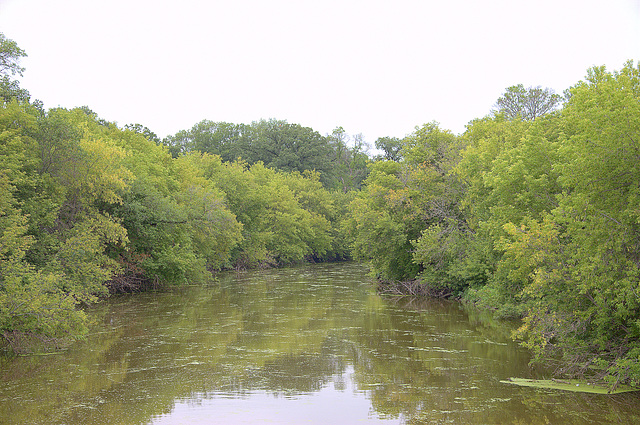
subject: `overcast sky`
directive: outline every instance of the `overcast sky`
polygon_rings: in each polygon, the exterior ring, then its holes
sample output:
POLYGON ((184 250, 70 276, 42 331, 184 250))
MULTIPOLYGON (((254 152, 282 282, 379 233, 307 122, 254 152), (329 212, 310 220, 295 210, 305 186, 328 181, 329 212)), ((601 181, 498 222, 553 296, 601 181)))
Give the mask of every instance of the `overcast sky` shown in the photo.
POLYGON ((640 0, 540 0, 536 1, 426 0, 232 0, 228 1, 100 0, 0 0, 0 30, 28 53, 22 85, 49 108, 87 106, 109 121, 143 124, 162 137, 190 127, 204 119, 242 124, 269 117, 301 124, 325 134, 340 125, 350 134, 362 133, 369 144, 383 136, 403 137, 425 122, 438 121, 442 127, 460 134, 470 120, 487 115, 505 88, 516 84, 549 87, 559 93, 581 80, 592 65, 606 65, 609 70, 619 70, 627 59, 640 60, 640 0))

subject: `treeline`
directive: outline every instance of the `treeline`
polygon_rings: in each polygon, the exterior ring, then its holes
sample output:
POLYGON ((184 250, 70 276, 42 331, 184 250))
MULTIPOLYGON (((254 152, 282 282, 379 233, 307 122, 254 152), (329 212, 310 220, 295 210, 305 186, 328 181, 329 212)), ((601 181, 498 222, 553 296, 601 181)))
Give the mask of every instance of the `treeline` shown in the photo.
MULTIPOLYGON (((219 155, 224 162, 233 162, 240 158, 250 164, 261 162, 267 167, 286 172, 303 172, 311 170, 318 172, 320 180, 325 188, 345 192, 355 189, 360 189, 362 182, 368 173, 367 163, 370 159, 362 135, 349 136, 342 127, 337 127, 330 135, 324 136, 310 128, 280 120, 272 119, 254 122, 250 124, 238 124, 205 120, 198 123, 188 130, 184 130, 166 138, 161 142, 167 146, 174 157, 193 152, 207 153, 219 155)), ((160 142, 156 135, 155 140, 160 142)))
POLYGON ((615 73, 598 66, 561 97, 546 89, 510 86, 489 116, 471 121, 462 135, 456 135, 434 123, 425 124, 403 139, 384 137, 375 142, 382 156, 369 158, 360 135, 351 140, 340 126, 326 137, 306 127, 273 119, 245 124, 203 121, 162 141, 149 129, 137 123, 121 128, 98 117, 88 108, 46 110, 12 79, 23 71, 17 62, 25 53, 0 33, 0 98, 0 329, 5 340, 18 347, 36 339, 53 343, 81 335, 86 329, 86 316, 79 307, 109 292, 206 279, 213 270, 277 265, 354 257, 368 262, 385 291, 459 298, 496 311, 498 316, 524 318, 517 335, 539 361, 557 362, 560 373, 607 378, 612 385, 623 382, 640 385, 640 68, 631 62, 615 73))
POLYGON ((82 335, 86 330, 86 315, 81 308, 112 292, 138 291, 163 285, 207 280, 215 270, 277 266, 306 261, 325 261, 350 258, 349 245, 341 228, 353 190, 359 187, 367 172, 368 159, 360 136, 350 139, 341 127, 325 137, 309 128, 274 120, 238 125, 205 121, 162 141, 148 128, 136 123, 121 128, 102 119, 87 107, 71 109, 55 108, 47 110, 13 79, 23 72, 18 60, 27 54, 0 33, 0 194, 0 334, 16 351, 34 345, 55 346, 82 335))
POLYGON ((173 158, 165 146, 157 144, 138 133, 101 120, 87 108, 43 110, 15 99, 0 106, 0 274, 2 281, 0 296, 0 325, 5 337, 17 347, 23 338, 38 335, 44 338, 57 339, 82 334, 85 324, 84 313, 75 307, 92 302, 108 291, 131 291, 159 284, 199 281, 209 278, 211 270, 288 264, 308 260, 321 261, 348 257, 348 249, 339 229, 350 196, 340 191, 330 192, 321 185, 319 172, 286 172, 267 167, 260 162, 251 165, 243 161, 224 162, 219 155, 193 152, 173 158))
POLYGON ((620 72, 609 72, 603 67, 590 68, 586 78, 566 92, 564 98, 539 88, 511 87, 499 100, 494 114, 471 122, 463 135, 457 136, 433 123, 424 126, 402 141, 397 161, 374 162, 361 194, 352 202, 350 224, 355 240, 353 247, 355 256, 368 262, 389 291, 461 297, 506 317, 523 317, 522 325, 515 336, 531 349, 537 361, 556 362, 561 373, 607 379, 612 386, 622 382, 640 385, 640 68, 629 61, 620 72))

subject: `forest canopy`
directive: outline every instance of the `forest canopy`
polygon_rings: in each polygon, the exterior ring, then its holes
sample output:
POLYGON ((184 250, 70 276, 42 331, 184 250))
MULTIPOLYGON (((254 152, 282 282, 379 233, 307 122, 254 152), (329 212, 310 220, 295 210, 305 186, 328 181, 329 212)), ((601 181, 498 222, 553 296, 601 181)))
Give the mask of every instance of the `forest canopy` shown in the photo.
POLYGON ((16 352, 35 345, 59 347, 87 332, 87 316, 82 308, 112 293, 209 280, 213 271, 354 258, 366 262, 386 292, 456 298, 494 311, 497 316, 523 320, 515 336, 533 352, 535 361, 557 363, 559 373, 605 378, 613 387, 619 383, 640 384, 640 67, 630 60, 618 72, 595 66, 561 97, 548 88, 509 86, 486 116, 472 120, 460 136, 432 122, 417 127, 405 138, 383 137, 374 142, 380 154, 372 157, 361 135, 349 136, 341 126, 325 136, 308 127, 273 119, 244 124, 204 120, 163 140, 142 124, 119 125, 103 120, 88 107, 44 109, 15 79, 24 72, 19 60, 27 55, 14 41, 0 35, 0 333, 16 352))

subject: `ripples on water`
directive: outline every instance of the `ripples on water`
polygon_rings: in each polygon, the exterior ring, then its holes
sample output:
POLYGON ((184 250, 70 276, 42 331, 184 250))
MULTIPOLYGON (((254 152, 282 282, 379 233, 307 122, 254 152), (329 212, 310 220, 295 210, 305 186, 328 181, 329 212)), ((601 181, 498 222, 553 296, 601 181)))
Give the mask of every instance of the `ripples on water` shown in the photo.
POLYGON ((0 424, 334 424, 379 423, 402 424, 445 423, 531 424, 640 423, 640 398, 635 394, 608 395, 579 394, 515 387, 499 382, 510 377, 538 378, 545 374, 528 368, 528 353, 510 340, 511 326, 453 302, 379 297, 361 265, 350 263, 301 266, 287 269, 225 274, 209 285, 183 287, 168 292, 116 297, 90 311, 96 322, 89 337, 62 354, 13 358, 0 356, 0 424))

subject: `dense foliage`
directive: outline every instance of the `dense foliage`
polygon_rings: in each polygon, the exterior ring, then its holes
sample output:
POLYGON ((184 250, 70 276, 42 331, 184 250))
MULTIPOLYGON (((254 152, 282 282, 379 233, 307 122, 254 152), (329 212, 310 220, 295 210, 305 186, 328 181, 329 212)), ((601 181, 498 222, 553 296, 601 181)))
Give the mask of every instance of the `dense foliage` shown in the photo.
POLYGON ((288 172, 296 172, 314 171, 319 173, 319 178, 325 188, 345 191, 359 189, 368 172, 366 165, 368 158, 362 136, 358 134, 351 139, 342 127, 338 127, 329 135, 325 137, 310 128, 280 120, 271 119, 254 122, 250 124, 237 124, 204 120, 196 124, 189 130, 184 130, 166 138, 163 142, 175 157, 192 152, 207 153, 217 155, 225 162, 244 161, 250 164, 263 163, 266 167, 288 172))
MULTIPOLYGON (((321 182, 322 164, 332 158, 330 140, 309 129, 279 121, 263 121, 250 126, 258 136, 251 162, 229 159, 228 154, 201 141, 173 157, 152 131, 138 123, 120 128, 101 119, 88 108, 44 110, 37 102, 30 103, 28 96, 17 96, 13 79, 10 84, 3 84, 0 108, 0 334, 17 350, 35 346, 57 346, 86 332, 86 315, 80 307, 94 302, 111 291, 135 291, 162 284, 204 281, 215 269, 254 267, 347 258, 349 242, 338 231, 350 197, 342 191, 330 192, 321 182)), ((7 78, 22 71, 17 60, 26 54, 3 35, 0 70, 7 78)))
POLYGON ((523 325, 516 334, 533 352, 537 361, 558 361, 560 372, 606 378, 614 386, 620 382, 640 383, 640 68, 629 61, 620 72, 609 72, 601 66, 588 71, 587 77, 569 90, 565 104, 555 112, 549 104, 558 98, 539 96, 540 91, 511 87, 506 94, 522 93, 521 105, 512 105, 511 111, 547 111, 541 115, 496 110, 493 115, 472 121, 463 135, 455 136, 431 123, 404 140, 399 161, 374 162, 364 188, 352 205, 356 257, 370 261, 373 271, 384 281, 403 281, 393 287, 438 295, 456 295, 497 311, 497 315, 523 317, 523 325), (540 105, 531 105, 536 98, 540 105))
POLYGON ((84 315, 77 305, 94 301, 108 290, 138 290, 141 286, 207 279, 210 271, 225 268, 285 264, 311 259, 318 260, 340 258, 347 256, 346 242, 337 236, 339 212, 345 210, 346 198, 340 193, 332 194, 321 185, 318 172, 284 172, 265 167, 262 163, 223 162, 220 156, 194 152, 174 159, 165 147, 149 140, 139 133, 102 122, 86 108, 67 110, 58 108, 43 112, 27 103, 13 100, 0 106, 0 142, 3 146, 0 156, 1 258, 0 326, 6 339, 12 340, 32 333, 48 339, 60 339, 83 331, 84 315))
POLYGON ((120 127, 101 119, 88 108, 46 110, 11 78, 23 72, 18 61, 26 54, 2 34, 0 47, 0 331, 15 348, 38 341, 60 343, 86 331, 86 318, 81 307, 110 292, 205 279, 215 270, 288 264, 355 257, 368 263, 387 291, 459 298, 496 311, 497 316, 523 318, 517 335, 539 361, 558 361, 559 371, 640 385, 640 67, 629 62, 617 73, 596 66, 562 98, 548 89, 509 86, 490 115, 471 121, 463 135, 456 135, 432 121, 403 139, 384 137, 375 142, 382 155, 370 159, 361 136, 349 137, 341 126, 325 137, 307 127, 276 119, 243 124, 203 121, 162 141, 140 123, 120 127))

